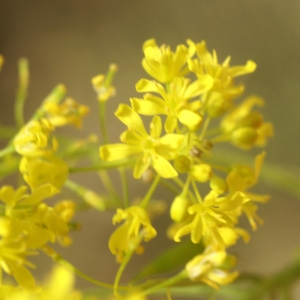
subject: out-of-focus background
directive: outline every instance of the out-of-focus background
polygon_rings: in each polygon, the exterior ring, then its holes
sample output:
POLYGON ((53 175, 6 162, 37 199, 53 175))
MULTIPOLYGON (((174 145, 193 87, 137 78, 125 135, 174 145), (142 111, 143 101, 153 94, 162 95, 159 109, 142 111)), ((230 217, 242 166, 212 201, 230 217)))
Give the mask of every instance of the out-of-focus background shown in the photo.
MULTIPOLYGON (((128 102, 129 97, 136 95, 134 87, 137 80, 146 75, 141 66, 142 53, 141 48, 144 41, 149 38, 155 38, 158 44, 166 43, 173 47, 189 38, 195 41, 206 40, 209 50, 216 49, 221 62, 229 54, 232 58, 232 64, 243 64, 250 58, 258 64, 256 72, 243 78, 247 86, 246 94, 256 93, 266 99, 266 105, 263 110, 266 119, 274 122, 276 135, 268 144, 266 160, 288 166, 299 166, 299 150, 300 140, 299 127, 300 73, 300 1, 296 0, 158 0, 62 0, 42 1, 26 0, 0 0, 0 53, 6 58, 0 77, 0 124, 13 125, 13 109, 17 80, 17 62, 20 57, 27 57, 30 62, 30 90, 25 112, 28 119, 37 106, 57 83, 62 83, 67 86, 69 95, 93 108, 97 107, 96 98, 90 83, 91 78, 100 73, 105 73, 109 64, 113 62, 118 64, 119 70, 115 83, 118 95, 108 105, 109 114, 115 110, 119 102, 128 102)), ((300 250, 300 239, 299 235, 300 223, 300 200, 269 187, 260 188, 260 192, 272 194, 272 200, 258 211, 266 223, 253 233, 249 245, 239 243, 232 251, 239 257, 239 269, 267 274, 278 270, 288 263, 300 250)), ((85 216, 78 216, 82 223, 82 230, 74 235, 74 244, 68 251, 60 250, 64 255, 80 269, 102 281, 112 281, 117 266, 107 247, 107 241, 113 229, 111 225, 111 214, 101 215, 95 211, 85 216)), ((91 133, 99 133, 97 115, 93 109, 91 114, 85 121, 81 136, 91 133)), ((111 114, 109 131, 115 142, 124 128, 111 114)), ((162 232, 153 244, 150 256, 154 256, 160 244, 165 238, 162 232)), ((96 176, 90 182, 97 187, 96 176)), ((41 261, 42 266, 46 267, 50 263, 41 261)), ((136 265, 144 260, 137 258, 136 265)), ((79 285, 84 286, 83 282, 78 279, 79 285)))

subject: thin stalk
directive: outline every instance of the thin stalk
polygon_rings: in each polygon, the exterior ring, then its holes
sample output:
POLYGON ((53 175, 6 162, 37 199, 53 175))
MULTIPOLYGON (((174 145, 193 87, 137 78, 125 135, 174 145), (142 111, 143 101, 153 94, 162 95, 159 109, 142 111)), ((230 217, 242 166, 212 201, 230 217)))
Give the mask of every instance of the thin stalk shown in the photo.
POLYGON ((69 172, 72 173, 88 172, 92 171, 96 171, 113 169, 121 167, 126 167, 131 166, 135 163, 130 159, 122 159, 124 160, 114 161, 110 162, 102 161, 96 165, 89 166, 85 167, 81 167, 69 168, 69 172))
POLYGON ((106 102, 99 101, 99 115, 100 129, 103 140, 103 143, 101 144, 108 144, 109 142, 106 126, 106 102))
POLYGON ((110 196, 111 199, 113 199, 117 207, 122 205, 122 202, 109 176, 106 171, 102 171, 104 172, 98 172, 98 174, 106 190, 110 196))
POLYGON ((199 137, 199 140, 202 140, 203 139, 205 135, 211 119, 208 117, 207 117, 204 122, 203 127, 202 125, 202 130, 199 137))
POLYGON ((31 119, 32 120, 37 120, 41 118, 45 114, 45 110, 44 108, 46 103, 52 102, 55 103, 59 103, 62 101, 66 94, 66 87, 62 84, 60 84, 53 88, 53 89, 44 100, 40 106, 35 112, 31 119))
POLYGON ((21 59, 20 59, 18 63, 19 75, 19 85, 17 90, 17 94, 15 104, 15 111, 14 109, 15 116, 15 120, 18 128, 21 128, 24 124, 24 106, 27 95, 28 86, 29 82, 29 70, 28 63, 27 59, 23 58, 21 59))
POLYGON ((144 208, 148 205, 148 203, 150 200, 159 182, 160 178, 159 174, 158 176, 157 174, 155 178, 152 183, 152 184, 149 189, 147 193, 141 203, 140 206, 144 208))
POLYGON ((196 196, 198 203, 203 203, 203 201, 198 189, 195 181, 193 180, 192 179, 192 184, 194 192, 196 196))
MULTIPOLYGON (((89 282, 98 286, 100 286, 109 289, 113 289, 114 285, 108 284, 104 282, 99 281, 87 275, 76 268, 70 263, 66 260, 53 249, 50 247, 46 245, 46 246, 41 247, 41 251, 48 256, 54 261, 60 264, 80 277, 89 282)), ((119 289, 125 290, 129 289, 128 288, 120 286, 119 285, 119 289)))
POLYGON ((123 200, 124 206, 125 208, 129 206, 129 191, 128 187, 129 187, 127 178, 126 173, 124 168, 120 168, 119 171, 121 178, 122 184, 122 188, 123 200))
POLYGON ((165 280, 160 283, 149 288, 140 293, 141 296, 148 295, 152 294, 152 293, 156 292, 161 289, 171 287, 175 284, 182 280, 187 278, 187 276, 185 270, 170 278, 165 280))
MULTIPOLYGON (((108 133, 107 135, 106 116, 106 101, 99 101, 99 115, 100 129, 102 136, 103 140, 103 144, 108 144, 109 142, 108 133)), ((117 66, 115 64, 111 64, 107 73, 104 80, 103 87, 107 90, 112 87, 111 86, 112 82, 117 70, 117 66)))
POLYGON ((131 246, 128 252, 127 252, 117 272, 113 286, 114 294, 117 298, 118 296, 119 298, 118 289, 120 289, 119 284, 121 277, 133 254, 136 248, 140 243, 143 237, 144 236, 140 235, 139 236, 138 235, 133 243, 134 245, 132 248, 131 246))
POLYGON ((11 144, 8 145, 8 146, 3 149, 0 150, 0 158, 6 156, 4 155, 10 154, 15 152, 15 149, 13 145, 11 144))

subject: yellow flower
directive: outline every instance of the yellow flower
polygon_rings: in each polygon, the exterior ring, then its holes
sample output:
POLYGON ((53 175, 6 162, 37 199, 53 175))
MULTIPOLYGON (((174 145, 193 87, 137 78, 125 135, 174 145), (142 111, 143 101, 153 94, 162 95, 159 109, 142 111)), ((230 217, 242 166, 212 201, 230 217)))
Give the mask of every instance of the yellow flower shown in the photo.
POLYGON ((51 123, 55 127, 63 126, 68 124, 72 124, 78 128, 82 128, 82 119, 89 111, 89 106, 81 105, 71 98, 67 98, 64 102, 59 104, 55 102, 45 102, 44 109, 47 114, 47 118, 51 123))
POLYGON ((130 99, 132 106, 137 113, 145 115, 157 115, 161 114, 168 115, 165 124, 165 130, 169 133, 173 132, 177 127, 177 122, 178 120, 192 131, 197 130, 202 122, 202 117, 199 112, 202 105, 200 99, 189 103, 190 100, 198 96, 211 88, 212 84, 210 77, 205 77, 201 80, 195 81, 192 84, 188 78, 183 78, 175 77, 173 81, 169 84, 169 89, 167 90, 160 84, 158 82, 142 79, 135 85, 138 92, 150 92, 157 93, 163 98, 160 98, 151 94, 145 94, 144 99, 134 98, 130 99))
POLYGON ((149 39, 144 43, 143 47, 143 51, 145 56, 142 61, 142 65, 146 72, 152 77, 158 81, 162 83, 168 83, 172 81, 174 77, 184 76, 188 71, 187 67, 185 66, 189 57, 195 53, 189 53, 194 49, 187 47, 183 45, 178 45, 174 53, 169 46, 163 45, 158 47, 154 39, 149 39))
POLYGON ((255 220, 262 224, 262 220, 256 215, 257 208, 256 204, 252 201, 258 202, 265 203, 271 198, 267 195, 263 195, 253 194, 247 190, 253 187, 257 182, 258 178, 262 165, 265 156, 265 152, 264 152, 256 156, 254 169, 248 166, 242 165, 238 165, 234 166, 228 175, 226 179, 227 184, 229 188, 230 193, 235 193, 236 191, 240 191, 244 193, 251 201, 243 204, 240 209, 240 213, 244 212, 246 215, 254 231, 257 227, 255 220))
POLYGON ((2 273, 2 270, 8 274, 14 277, 18 284, 24 288, 33 289, 35 286, 35 281, 32 275, 26 266, 34 266, 26 259, 28 255, 33 254, 28 251, 26 242, 22 236, 22 225, 16 220, 11 219, 6 217, 0 217, 0 269, 0 273, 2 273))
POLYGON ((61 159, 57 157, 53 156, 49 156, 45 157, 22 157, 19 167, 25 181, 30 187, 31 191, 44 184, 50 184, 59 192, 65 181, 68 177, 68 167, 66 163, 61 159))
POLYGON ((174 239, 176 242, 180 242, 182 236, 190 234, 192 243, 198 243, 203 239, 204 245, 213 245, 216 247, 225 247, 227 239, 227 232, 220 231, 219 228, 225 227, 234 228, 235 223, 234 212, 237 210, 245 203, 249 200, 243 193, 237 192, 234 194, 227 197, 222 197, 218 198, 218 194, 212 190, 204 199, 202 203, 193 204, 187 208, 187 211, 190 216, 187 219, 187 221, 182 223, 180 227, 178 227, 174 235, 174 239), (225 236, 223 238, 222 234, 223 232, 225 236))
POLYGON ((69 237, 69 230, 67 222, 70 220, 74 213, 75 205, 69 201, 65 201, 58 204, 53 208, 48 206, 40 201, 54 194, 50 184, 43 184, 36 188, 31 194, 27 194, 27 187, 22 186, 15 190, 10 186, 5 186, 0 189, 0 199, 2 203, 0 206, 0 266, 6 273, 14 277, 20 286, 24 288, 31 289, 35 287, 34 279, 27 267, 35 267, 27 259, 28 255, 36 254, 36 249, 41 248, 49 242, 55 242, 57 238, 63 245, 68 245, 71 241, 69 237))
POLYGON ((100 147, 100 158, 107 161, 112 161, 119 160, 134 156, 136 157, 136 161, 133 174, 135 178, 140 178, 151 165, 159 175, 165 178, 169 178, 177 176, 177 173, 169 161, 170 160, 175 158, 178 149, 184 138, 182 135, 176 134, 167 134, 161 137, 160 137, 162 129, 161 119, 157 116, 154 117, 150 125, 150 136, 146 131, 141 117, 131 108, 127 105, 121 104, 115 114, 128 128, 121 136, 121 141, 125 144, 111 144, 100 147))
POLYGON ((194 72, 197 76, 201 76, 204 74, 211 76, 214 82, 212 90, 219 92, 226 97, 230 97, 238 95, 243 91, 243 86, 234 86, 234 78, 242 75, 254 72, 256 68, 256 64, 252 61, 247 61, 246 65, 242 66, 238 66, 230 67, 230 57, 228 57, 221 63, 219 63, 217 55, 214 50, 212 54, 207 50, 205 40, 200 43, 196 44, 196 53, 199 59, 197 60, 189 60, 189 66, 190 70, 194 72))
POLYGON ((101 102, 105 102, 110 98, 114 96, 116 92, 114 87, 111 84, 114 76, 118 68, 116 64, 110 64, 108 72, 106 76, 102 74, 96 76, 92 78, 92 84, 94 88, 94 89, 98 96, 98 100, 101 102))
POLYGON ((185 269, 189 278, 193 281, 198 281, 203 282, 215 289, 219 289, 219 285, 225 285, 230 283, 238 277, 238 272, 229 273, 224 266, 227 261, 231 259, 224 250, 216 251, 212 250, 211 248, 207 248, 203 254, 198 255, 191 260, 186 265, 185 269))
POLYGON ((263 122, 263 116, 255 111, 251 111, 254 105, 262 106, 264 103, 263 99, 256 96, 250 96, 244 100, 242 104, 230 111, 223 119, 221 123, 221 127, 225 135, 238 147, 248 149, 254 146, 265 146, 268 138, 273 136, 273 127, 271 123, 267 123, 263 122))
POLYGON ((78 300, 82 299, 81 293, 73 288, 75 280, 75 277, 73 273, 58 264, 57 266, 55 266, 47 280, 44 283, 44 284, 34 291, 24 288, 23 290, 9 286, 2 286, 0 293, 1 299, 6 300, 78 300))
POLYGON ((117 256, 118 263, 122 261, 125 254, 130 250, 134 250, 139 253, 140 253, 144 250, 139 244, 138 238, 141 237, 141 239, 147 242, 156 236, 156 230, 152 226, 149 218, 146 211, 142 208, 138 206, 131 206, 125 210, 121 209, 117 209, 117 213, 113 216, 113 224, 119 223, 119 222, 123 221, 125 222, 121 225, 114 231, 109 240, 109 248, 112 253, 117 256))
POLYGON ((32 157, 39 156, 48 156, 53 154, 57 150, 58 146, 57 140, 51 136, 51 133, 54 129, 53 125, 46 119, 42 119, 39 121, 35 120, 31 121, 24 126, 16 136, 13 141, 16 152, 20 154, 20 155, 32 157))

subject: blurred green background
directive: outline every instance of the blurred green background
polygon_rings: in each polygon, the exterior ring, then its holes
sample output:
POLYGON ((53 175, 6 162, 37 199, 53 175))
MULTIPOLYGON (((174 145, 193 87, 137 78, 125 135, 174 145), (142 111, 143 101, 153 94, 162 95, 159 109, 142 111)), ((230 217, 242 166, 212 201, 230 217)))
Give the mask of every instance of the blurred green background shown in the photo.
MULTIPOLYGON (((116 78, 117 96, 108 104, 108 113, 112 114, 120 101, 128 103, 129 97, 136 95, 134 85, 139 78, 146 76, 141 66, 142 53, 141 48, 144 41, 149 38, 155 38, 158 44, 168 43, 173 47, 189 38, 195 41, 206 40, 209 50, 216 49, 221 62, 229 54, 232 58, 232 64, 243 64, 250 58, 259 65, 255 73, 241 78, 246 84, 246 94, 258 94, 267 100, 263 111, 266 119, 275 123, 275 135, 267 146, 267 161, 281 164, 287 168, 299 166, 299 147, 300 143, 299 124, 300 76, 300 0, 294 0, 91 0, 56 0, 48 1, 0 0, 0 53, 6 58, 0 77, 0 124, 13 125, 13 108, 17 82, 17 62, 20 57, 28 57, 30 64, 30 89, 25 114, 29 117, 37 106, 57 83, 64 83, 67 87, 69 96, 93 108, 97 108, 96 98, 90 83, 91 78, 100 73, 105 73, 109 64, 114 61, 120 67, 116 78)), ((240 269, 249 271, 265 273, 275 272, 288 263, 300 250, 300 200, 267 186, 260 186, 260 192, 272 194, 272 200, 258 211, 266 223, 253 233, 249 245, 239 244, 231 250, 238 256, 240 269)), ((102 281, 112 281, 117 266, 107 248, 107 241, 112 230, 110 214, 92 213, 77 217, 83 224, 80 232, 74 234, 74 244, 69 250, 60 252, 80 269, 102 281)), ((81 136, 91 133, 99 133, 96 110, 92 110, 90 115, 85 121, 81 136)), ((124 128, 111 114, 109 131, 115 142, 124 128)), ((146 246, 146 254, 154 257, 165 237, 162 231, 156 240, 146 246)), ((132 272, 146 259, 136 258, 132 272)), ((97 177, 93 177, 88 184, 97 188, 97 177)), ((46 267, 50 263, 41 261, 42 266, 46 267)), ((85 284, 78 280, 80 286, 85 284)))

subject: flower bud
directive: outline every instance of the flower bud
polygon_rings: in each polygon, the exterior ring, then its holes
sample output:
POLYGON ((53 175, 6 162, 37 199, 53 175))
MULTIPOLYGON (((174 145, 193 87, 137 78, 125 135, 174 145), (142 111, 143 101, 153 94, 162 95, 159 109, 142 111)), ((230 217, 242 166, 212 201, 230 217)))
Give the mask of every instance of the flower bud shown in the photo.
POLYGON ((191 204, 189 200, 184 196, 183 195, 179 195, 174 199, 170 209, 170 215, 172 220, 176 222, 178 222, 183 221, 187 214, 187 209, 190 204, 191 204))

